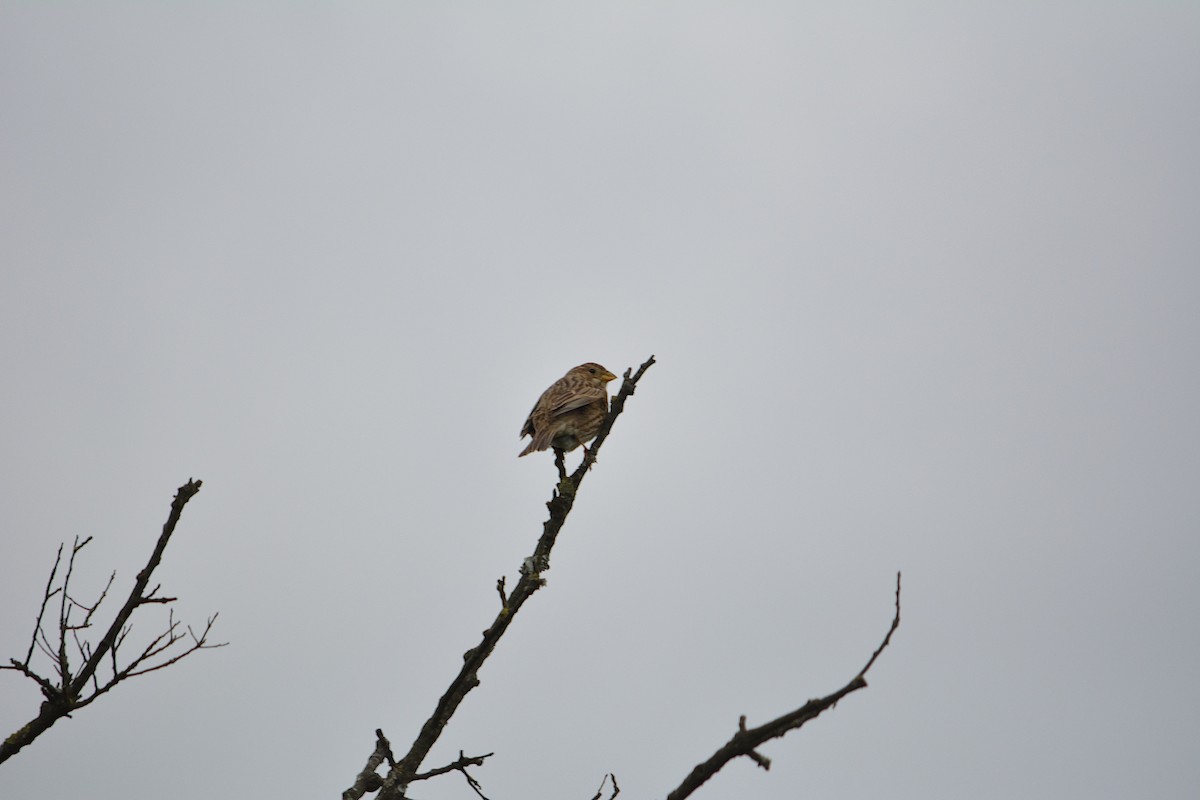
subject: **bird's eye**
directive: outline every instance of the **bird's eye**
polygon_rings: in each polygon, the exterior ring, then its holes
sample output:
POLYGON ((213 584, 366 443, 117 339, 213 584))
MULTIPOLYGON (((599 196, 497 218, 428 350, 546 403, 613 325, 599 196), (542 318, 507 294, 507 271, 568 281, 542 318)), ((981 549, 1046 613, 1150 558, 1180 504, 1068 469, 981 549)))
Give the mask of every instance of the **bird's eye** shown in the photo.
POLYGON ((589 368, 589 372, 594 375, 596 374, 596 370, 593 368, 589 368))

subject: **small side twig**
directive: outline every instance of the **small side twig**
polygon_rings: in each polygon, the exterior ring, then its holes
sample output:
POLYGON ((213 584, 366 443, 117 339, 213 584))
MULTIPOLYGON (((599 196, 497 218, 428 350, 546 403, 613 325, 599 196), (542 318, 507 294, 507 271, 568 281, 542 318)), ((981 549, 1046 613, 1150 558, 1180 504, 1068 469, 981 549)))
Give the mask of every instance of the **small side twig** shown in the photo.
MULTIPOLYGON (((32 657, 35 646, 39 644, 39 634, 42 630, 42 623, 48 603, 60 590, 52 589, 61 561, 64 544, 60 544, 52 570, 48 579, 40 609, 36 619, 34 629, 26 656, 23 661, 18 663, 29 664, 32 657)), ((86 545, 92 538, 88 537, 82 544, 86 545)))
MULTIPOLYGON (((745 754, 764 770, 769 770, 771 763, 770 759, 764 756, 752 748, 745 754)), ((739 717, 738 729, 740 734, 745 735, 747 732, 745 714, 739 717)))
POLYGON ((485 759, 492 757, 495 753, 488 753, 478 756, 466 757, 460 749, 458 759, 451 763, 432 770, 414 775, 411 780, 414 782, 431 778, 453 771, 462 770, 469 766, 482 766, 485 759))
POLYGON ((459 769, 469 785, 482 800, 489 800, 483 792, 481 785, 477 780, 466 771, 465 767, 459 769))
POLYGON ((620 792, 620 789, 614 773, 607 773, 602 779, 602 781, 597 791, 591 800, 601 800, 606 782, 611 781, 612 785, 612 793, 607 800, 614 800, 620 792))
POLYGON ((480 756, 468 757, 460 749, 458 759, 450 764, 422 773, 413 776, 412 781, 424 780, 453 771, 461 772, 468 784, 482 800, 489 800, 483 793, 481 784, 465 770, 469 766, 482 766, 485 759, 491 757, 495 753, 488 753, 480 756))
POLYGON ((502 610, 507 611, 508 605, 508 598, 505 590, 506 576, 502 576, 497 581, 497 590, 500 597, 502 610))

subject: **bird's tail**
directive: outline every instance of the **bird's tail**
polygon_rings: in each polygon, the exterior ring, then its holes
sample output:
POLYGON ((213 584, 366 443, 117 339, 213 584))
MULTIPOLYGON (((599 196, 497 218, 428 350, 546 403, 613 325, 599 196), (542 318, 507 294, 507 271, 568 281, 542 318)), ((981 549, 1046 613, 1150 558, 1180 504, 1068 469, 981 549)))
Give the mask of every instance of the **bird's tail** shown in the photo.
POLYGON ((547 430, 533 434, 531 441, 517 457, 521 457, 537 451, 543 451, 550 448, 552 441, 552 431, 547 430))

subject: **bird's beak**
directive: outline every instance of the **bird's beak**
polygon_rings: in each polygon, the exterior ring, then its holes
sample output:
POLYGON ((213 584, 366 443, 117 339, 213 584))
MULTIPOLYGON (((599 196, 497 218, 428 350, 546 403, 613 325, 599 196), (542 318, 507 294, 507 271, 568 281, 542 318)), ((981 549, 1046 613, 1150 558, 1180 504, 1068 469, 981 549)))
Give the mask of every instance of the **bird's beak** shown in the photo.
POLYGON ((617 376, 611 373, 606 370, 601 377, 605 383, 609 382, 617 378, 617 376))

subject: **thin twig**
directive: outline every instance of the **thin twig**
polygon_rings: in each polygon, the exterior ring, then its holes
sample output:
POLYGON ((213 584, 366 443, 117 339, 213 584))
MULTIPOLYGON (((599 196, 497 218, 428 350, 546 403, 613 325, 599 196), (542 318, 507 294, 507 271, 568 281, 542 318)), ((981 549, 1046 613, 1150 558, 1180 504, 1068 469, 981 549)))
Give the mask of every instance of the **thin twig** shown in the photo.
POLYGON ((41 606, 36 619, 29 649, 23 663, 27 666, 31 660, 35 646, 38 642, 39 632, 45 638, 42 629, 42 622, 47 605, 51 599, 58 590, 51 591, 60 564, 64 544, 60 544, 52 570, 48 579, 41 606))
POLYGON ((602 781, 596 793, 591 800, 601 800, 603 792, 606 782, 611 780, 613 788, 612 793, 607 800, 614 800, 620 792, 620 789, 614 773, 607 773, 602 779, 602 781))
POLYGON ((859 677, 865 676, 885 648, 889 645, 892 635, 899 628, 901 608, 900 604, 901 598, 901 572, 897 573, 895 596, 895 614, 891 625, 883 641, 870 658, 866 664, 859 673, 859 677))
POLYGON ((467 781, 469 785, 482 800, 490 800, 484 794, 480 783, 472 776, 467 772, 465 767, 461 767, 458 771, 460 771, 467 781))
POLYGON ((79 602, 72 598, 71 600, 74 605, 86 612, 84 619, 79 625, 75 626, 76 629, 83 629, 91 626, 91 619, 99 607, 107 597, 108 592, 111 588, 116 576, 115 569, 110 575, 105 587, 98 598, 93 605, 89 606, 79 602))

